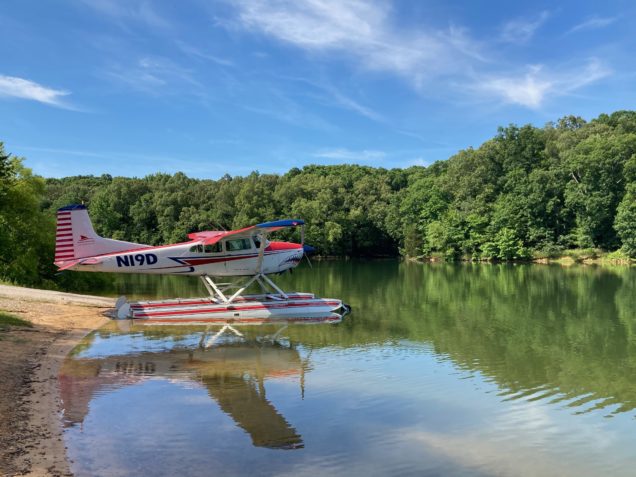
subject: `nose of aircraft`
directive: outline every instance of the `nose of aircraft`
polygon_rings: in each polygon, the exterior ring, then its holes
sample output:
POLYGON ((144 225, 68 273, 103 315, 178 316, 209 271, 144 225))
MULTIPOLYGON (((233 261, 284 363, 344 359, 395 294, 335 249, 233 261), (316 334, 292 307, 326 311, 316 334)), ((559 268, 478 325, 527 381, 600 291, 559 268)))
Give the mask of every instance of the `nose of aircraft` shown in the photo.
POLYGON ((316 252, 316 248, 306 244, 303 245, 303 250, 305 254, 312 254, 316 252))

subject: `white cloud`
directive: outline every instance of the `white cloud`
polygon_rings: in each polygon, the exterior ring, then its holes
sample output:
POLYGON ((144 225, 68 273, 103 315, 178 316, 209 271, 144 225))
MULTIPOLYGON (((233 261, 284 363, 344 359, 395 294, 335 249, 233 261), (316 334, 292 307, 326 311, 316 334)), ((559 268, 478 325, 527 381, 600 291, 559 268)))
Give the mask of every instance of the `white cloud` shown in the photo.
POLYGON ((353 57, 367 70, 388 71, 404 77, 419 87, 427 77, 459 70, 468 58, 475 59, 481 57, 476 42, 472 42, 461 29, 452 28, 448 31, 428 31, 406 32, 392 28, 390 21, 390 9, 387 3, 354 1, 342 2, 327 0, 266 0, 238 1, 238 22, 241 27, 269 35, 281 41, 312 52, 334 52, 353 57))
POLYGON ((528 42, 534 35, 537 30, 543 25, 550 15, 548 11, 542 11, 539 15, 533 18, 520 18, 509 21, 503 25, 501 33, 501 39, 506 42, 518 44, 523 44, 528 42))
POLYGON ((553 87, 552 80, 541 78, 541 67, 531 67, 530 71, 521 77, 515 76, 494 77, 484 82, 479 86, 486 92, 491 92, 498 96, 502 97, 507 102, 519 104, 532 108, 540 106, 545 96, 553 87))
POLYGON ((0 96, 4 96, 13 97, 31 100, 50 105, 70 109, 70 106, 63 101, 64 97, 70 95, 69 91, 53 89, 23 78, 0 75, 0 96))
POLYGON ((606 27, 615 22, 618 19, 615 17, 601 17, 595 16, 583 22, 576 25, 566 32, 566 34, 575 33, 575 32, 592 30, 606 27))
POLYGON ((583 67, 560 71, 549 71, 542 65, 536 65, 528 67, 528 71, 520 75, 508 75, 492 76, 483 78, 472 86, 474 90, 489 95, 502 98, 505 102, 522 105, 531 108, 538 108, 550 97, 566 95, 575 91, 610 74, 609 70, 596 59, 592 59, 583 67))
POLYGON ((334 149, 327 149, 319 151, 313 154, 314 157, 346 161, 358 161, 362 162, 369 161, 375 161, 383 159, 387 156, 385 152, 376 150, 366 150, 356 151, 343 148, 336 148, 334 149))
POLYGON ((420 157, 413 159, 407 163, 410 166, 418 166, 425 167, 429 165, 430 165, 430 161, 428 161, 421 157, 420 157))
MULTIPOLYGON (((589 62, 587 66, 571 70, 551 71, 544 66, 525 65, 524 72, 519 73, 520 66, 513 60, 504 72, 496 66, 506 63, 495 47, 502 41, 517 44, 527 43, 550 17, 549 11, 542 11, 529 18, 511 20, 503 25, 498 39, 478 41, 466 29, 453 25, 446 30, 421 27, 417 30, 395 29, 389 2, 368 2, 361 0, 343 2, 332 0, 240 0, 233 4, 237 10, 237 19, 231 26, 266 35, 314 54, 326 54, 352 60, 359 66, 368 70, 390 73, 404 78, 419 92, 428 96, 474 94, 483 99, 484 94, 491 99, 538 109, 549 97, 567 94, 609 74, 609 70, 596 61, 589 62)), ((333 98, 339 105, 375 120, 382 119, 376 112, 343 95, 333 94, 333 98)))

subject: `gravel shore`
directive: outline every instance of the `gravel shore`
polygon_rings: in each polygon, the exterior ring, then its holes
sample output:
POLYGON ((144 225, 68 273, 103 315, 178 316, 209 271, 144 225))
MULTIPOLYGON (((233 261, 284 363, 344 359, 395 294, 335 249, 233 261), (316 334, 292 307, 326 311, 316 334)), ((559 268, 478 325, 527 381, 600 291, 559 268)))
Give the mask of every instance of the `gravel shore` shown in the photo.
POLYGON ((72 475, 66 453, 62 432, 60 413, 63 404, 60 399, 58 375, 61 364, 68 353, 87 333, 105 324, 108 319, 104 314, 114 306, 114 299, 0 285, 0 310, 8 312, 32 323, 34 327, 12 327, 0 332, 0 475, 7 476, 25 475, 34 476, 63 476, 72 475))

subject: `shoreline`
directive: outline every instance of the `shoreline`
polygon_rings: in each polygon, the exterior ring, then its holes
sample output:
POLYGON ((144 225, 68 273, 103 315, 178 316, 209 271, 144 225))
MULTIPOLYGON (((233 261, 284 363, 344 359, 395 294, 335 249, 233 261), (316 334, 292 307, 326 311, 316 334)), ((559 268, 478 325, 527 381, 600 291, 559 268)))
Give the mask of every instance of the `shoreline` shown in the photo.
POLYGON ((66 356, 83 337, 109 320, 103 313, 114 306, 115 299, 4 285, 0 285, 0 310, 6 311, 32 323, 32 328, 12 327, 0 332, 0 380, 2 388, 0 401, 0 474, 10 476, 20 475, 39 476, 72 476, 63 436, 63 429, 60 415, 62 407, 58 377, 59 370, 66 356))
POLYGON ((549 258, 545 257, 526 259, 500 260, 493 260, 462 258, 456 260, 446 261, 443 257, 431 256, 419 256, 417 257, 406 257, 405 259, 410 262, 422 264, 433 263, 447 263, 480 264, 488 265, 499 264, 526 264, 549 265, 572 266, 576 265, 595 266, 632 266, 636 265, 636 261, 625 258, 609 258, 606 256, 601 256, 591 257, 587 256, 583 257, 561 256, 556 258, 549 258))

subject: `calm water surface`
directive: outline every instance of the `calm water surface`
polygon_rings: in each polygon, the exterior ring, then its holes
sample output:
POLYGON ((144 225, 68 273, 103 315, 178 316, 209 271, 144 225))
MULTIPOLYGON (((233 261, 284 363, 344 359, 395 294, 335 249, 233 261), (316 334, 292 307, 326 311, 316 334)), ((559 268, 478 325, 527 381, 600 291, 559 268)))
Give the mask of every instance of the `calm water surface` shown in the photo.
MULTIPOLYGON (((484 265, 419 265, 391 261, 315 263, 313 270, 304 267, 277 280, 284 288, 344 299, 354 310, 340 325, 289 326, 275 343, 262 338, 275 328, 245 328, 246 339, 223 338, 206 351, 198 348, 202 327, 136 327, 122 332, 114 322, 88 336, 67 358, 60 375, 64 406, 65 439, 76 476, 270 475, 636 475, 636 270, 620 268, 484 265)), ((104 293, 143 297, 201 296, 203 292, 195 278, 119 276, 104 293)))

